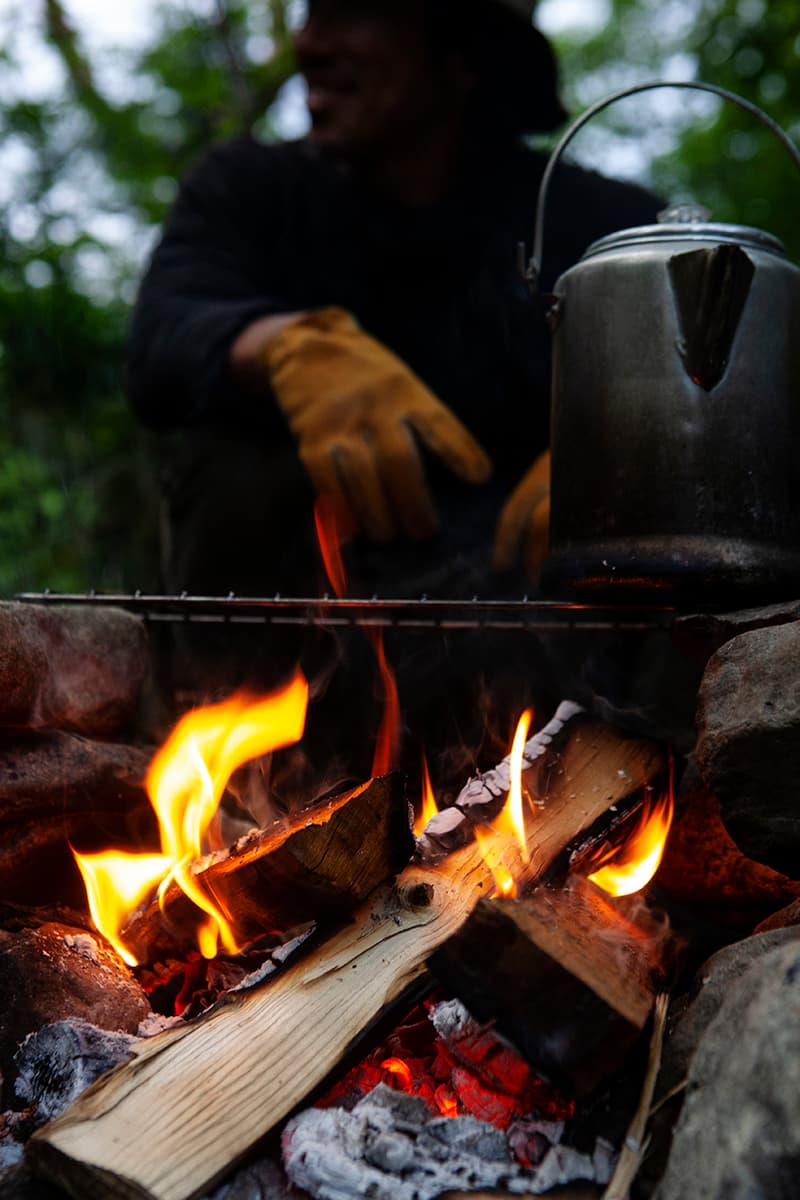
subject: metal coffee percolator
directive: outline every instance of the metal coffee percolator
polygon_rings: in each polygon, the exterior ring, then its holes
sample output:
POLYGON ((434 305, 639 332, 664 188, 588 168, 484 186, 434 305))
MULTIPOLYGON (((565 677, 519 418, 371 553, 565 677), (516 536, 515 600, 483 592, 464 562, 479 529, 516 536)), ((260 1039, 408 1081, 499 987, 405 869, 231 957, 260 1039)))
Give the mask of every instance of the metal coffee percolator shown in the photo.
MULTIPOLYGON (((733 591, 776 595, 800 586, 800 268, 789 261, 779 239, 752 227, 712 223, 703 211, 687 206, 663 213, 658 225, 629 228, 598 240, 556 282, 548 313, 553 336, 551 533, 543 586, 576 594, 618 593, 733 597, 733 591)), ((748 101, 710 84, 657 82, 619 91, 590 108, 569 128, 553 152, 542 179, 530 276, 539 275, 548 184, 566 144, 596 112, 622 97, 657 87, 692 87, 715 93, 755 114, 782 141, 800 169, 800 154, 780 127, 748 101)))

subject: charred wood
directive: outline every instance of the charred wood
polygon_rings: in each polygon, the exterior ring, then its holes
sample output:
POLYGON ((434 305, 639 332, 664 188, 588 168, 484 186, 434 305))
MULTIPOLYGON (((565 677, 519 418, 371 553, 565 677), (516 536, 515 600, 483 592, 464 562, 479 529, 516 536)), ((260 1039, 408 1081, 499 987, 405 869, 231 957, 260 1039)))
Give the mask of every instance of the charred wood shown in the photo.
MULTIPOLYGON (((551 721, 527 742, 523 752, 522 786, 533 810, 526 820, 528 841, 532 851, 531 878, 539 879, 545 867, 554 874, 577 861, 605 839, 649 796, 653 788, 666 784, 668 765, 663 747, 654 741, 628 736, 610 724, 591 718, 580 706, 564 700, 551 721), (558 845, 558 854, 552 854, 553 845, 558 845)), ((433 862, 472 838, 475 826, 492 820, 504 805, 510 786, 510 758, 506 758, 498 767, 469 781, 452 807, 444 809, 431 819, 418 841, 417 856, 422 862, 433 862)))
POLYGON ((444 986, 459 997, 479 1020, 495 1019, 498 1028, 536 1069, 569 1094, 587 1094, 621 1065, 627 1051, 645 1025, 660 986, 674 968, 674 945, 662 925, 624 916, 616 902, 583 878, 561 889, 543 888, 522 899, 481 900, 461 929, 434 953, 428 964, 444 986))

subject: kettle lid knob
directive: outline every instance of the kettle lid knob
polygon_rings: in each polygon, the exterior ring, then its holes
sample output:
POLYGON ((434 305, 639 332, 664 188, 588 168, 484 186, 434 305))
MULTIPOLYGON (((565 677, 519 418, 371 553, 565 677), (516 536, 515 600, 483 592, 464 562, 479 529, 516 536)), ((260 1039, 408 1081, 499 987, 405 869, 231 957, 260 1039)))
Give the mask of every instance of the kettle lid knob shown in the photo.
POLYGON ((676 202, 657 213, 657 221, 661 224, 700 224, 708 222, 710 215, 710 210, 695 202, 676 202))

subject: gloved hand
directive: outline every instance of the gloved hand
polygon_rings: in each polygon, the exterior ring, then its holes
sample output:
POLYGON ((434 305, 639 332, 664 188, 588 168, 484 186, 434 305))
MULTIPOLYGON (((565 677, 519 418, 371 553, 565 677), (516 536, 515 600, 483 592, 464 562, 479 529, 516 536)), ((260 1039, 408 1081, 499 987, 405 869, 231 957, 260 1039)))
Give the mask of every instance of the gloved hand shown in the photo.
POLYGON ((492 463, 472 435, 399 358, 362 330, 349 312, 333 307, 312 311, 289 322, 263 344, 260 356, 269 373, 273 392, 299 445, 299 455, 317 492, 331 497, 336 505, 349 511, 363 530, 373 541, 388 542, 401 531, 418 539, 433 535, 438 524, 416 439, 435 454, 460 478, 475 485, 487 481, 492 463))
POLYGON ((530 578, 537 583, 548 548, 550 509, 550 453, 548 449, 540 455, 518 484, 504 505, 496 530, 492 556, 492 565, 495 571, 509 570, 521 555, 530 578))

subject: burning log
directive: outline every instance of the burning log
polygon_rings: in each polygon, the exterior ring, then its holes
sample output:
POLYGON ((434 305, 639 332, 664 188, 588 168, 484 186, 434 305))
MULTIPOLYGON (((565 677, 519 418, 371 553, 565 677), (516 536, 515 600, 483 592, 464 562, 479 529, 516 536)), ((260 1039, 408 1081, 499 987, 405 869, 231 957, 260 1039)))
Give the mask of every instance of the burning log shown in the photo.
MULTIPOLYGON (((257 937, 270 927, 285 928, 308 919, 339 918, 353 911, 374 889, 399 873, 412 855, 414 842, 401 776, 394 774, 377 778, 339 795, 304 816, 302 826, 288 831, 253 830, 228 849, 207 855, 192 866, 193 881, 220 905, 242 942, 257 937)), ((135 914, 121 933, 122 943, 131 947, 138 962, 153 961, 160 952, 175 952, 176 945, 193 946, 198 911, 183 891, 173 882, 158 902, 154 899, 142 913, 135 914)))
POLYGON ((649 921, 643 899, 634 897, 635 912, 627 917, 618 902, 582 878, 561 889, 542 888, 522 899, 481 900, 461 929, 435 952, 428 964, 445 987, 460 997, 478 1020, 496 1018, 498 1029, 508 1036, 524 1057, 568 1094, 586 1094, 621 1065, 625 1054, 645 1025, 662 982, 674 967, 675 945, 664 925, 649 921))
MULTIPOLYGON (((525 743, 522 753, 521 787, 531 799, 538 816, 525 824, 533 825, 528 840, 532 856, 530 877, 540 879, 546 867, 552 875, 585 856, 593 847, 610 836, 642 802, 646 794, 665 780, 668 768, 663 748, 653 741, 630 737, 608 724, 595 719, 576 703, 561 702, 552 720, 525 743)), ((462 790, 453 807, 442 810, 430 820, 418 842, 418 858, 432 862, 471 839, 476 826, 492 820, 502 807, 511 786, 510 755, 495 769, 472 779, 462 790)))
MULTIPOLYGON (((135 1052, 137 1057, 97 1083, 66 1114, 32 1137, 27 1151, 35 1168, 80 1198, 102 1189, 108 1200, 135 1194, 145 1200, 187 1200, 215 1182, 326 1079, 357 1040, 425 975, 428 956, 460 928, 479 899, 493 889, 492 873, 475 845, 466 845, 438 864, 411 865, 392 888, 376 893, 349 925, 330 939, 313 958, 297 963, 266 987, 235 996, 192 1027, 155 1038, 135 1052)), ((604 739, 594 721, 573 726, 585 748, 578 756, 581 770, 559 771, 554 750, 541 781, 557 780, 537 814, 531 861, 522 878, 535 881, 563 857, 569 845, 591 843, 619 819, 621 809, 641 801, 643 779, 652 779, 664 765, 663 754, 650 743, 639 743, 638 758, 621 734, 604 739), (596 744, 617 745, 621 756, 615 772, 610 770, 610 757, 591 749, 596 744), (587 765, 593 760, 607 762, 598 780, 587 765)), ((572 759, 571 736, 559 748, 572 759)))

